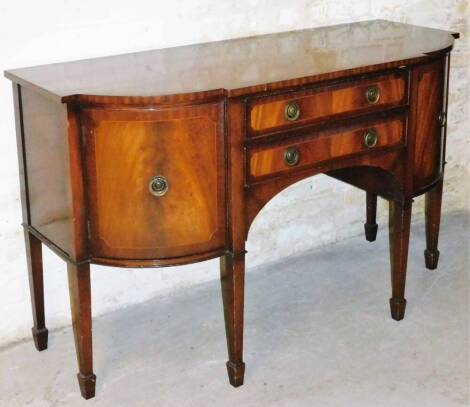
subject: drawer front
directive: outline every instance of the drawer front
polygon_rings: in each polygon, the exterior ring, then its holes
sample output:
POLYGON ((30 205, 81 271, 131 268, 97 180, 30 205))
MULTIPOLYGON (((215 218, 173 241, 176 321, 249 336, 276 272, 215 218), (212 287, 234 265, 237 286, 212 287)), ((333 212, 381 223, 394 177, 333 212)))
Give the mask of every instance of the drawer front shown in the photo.
POLYGON ((255 135, 260 133, 293 127, 302 124, 329 119, 333 116, 338 116, 359 113, 397 106, 407 103, 407 81, 405 73, 401 73, 362 80, 352 83, 321 87, 305 91, 270 97, 264 97, 256 99, 249 104, 249 112, 248 117, 250 134, 255 135))
POLYGON ((249 148, 247 152, 248 173, 248 181, 255 181, 268 177, 280 175, 308 167, 323 164, 328 161, 379 150, 389 147, 398 146, 404 143, 405 125, 405 118, 400 117, 381 122, 352 126, 346 129, 320 132, 305 136, 297 141, 288 141, 267 147, 259 146, 249 148))
POLYGON ((159 110, 85 110, 82 119, 85 128, 87 155, 87 167, 91 250, 93 257, 123 259, 154 259, 178 257, 207 252, 223 247, 225 240, 225 197, 223 123, 223 108, 218 103, 184 108, 159 110))

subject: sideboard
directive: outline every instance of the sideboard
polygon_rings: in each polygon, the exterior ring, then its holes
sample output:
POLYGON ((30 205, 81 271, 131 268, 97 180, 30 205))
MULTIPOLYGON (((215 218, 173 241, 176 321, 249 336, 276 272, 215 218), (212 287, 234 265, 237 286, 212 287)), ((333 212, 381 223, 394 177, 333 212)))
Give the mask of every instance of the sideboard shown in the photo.
POLYGON ((185 264, 220 257, 220 273, 228 350, 227 372, 232 386, 243 385, 245 366, 243 359, 243 329, 245 244, 250 226, 264 205, 286 187, 315 174, 325 174, 365 191, 366 216, 365 235, 372 242, 377 234, 376 211, 378 195, 389 201, 389 230, 392 291, 390 301, 391 317, 397 321, 403 319, 406 305, 405 286, 412 199, 425 193, 426 246, 424 263, 429 270, 438 267, 438 240, 445 159, 446 129, 450 54, 457 33, 378 20, 265 35, 5 71, 5 75, 13 84, 24 230, 34 323, 32 331, 37 350, 47 349, 48 331, 45 325, 42 250, 44 243, 67 263, 73 329, 79 369, 78 380, 83 398, 94 397, 96 378, 93 368, 90 264, 124 267, 159 267, 185 264))

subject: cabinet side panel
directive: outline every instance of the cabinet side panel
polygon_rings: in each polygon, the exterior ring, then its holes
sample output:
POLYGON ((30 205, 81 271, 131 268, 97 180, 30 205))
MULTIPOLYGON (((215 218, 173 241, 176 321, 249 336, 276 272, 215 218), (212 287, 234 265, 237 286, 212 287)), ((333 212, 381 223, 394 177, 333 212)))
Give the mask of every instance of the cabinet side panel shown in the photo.
POLYGON ((21 86, 13 82, 13 94, 14 102, 15 122, 17 146, 18 165, 19 173, 20 193, 22 209, 22 218, 24 224, 29 224, 29 200, 27 190, 27 179, 25 171, 24 137, 23 136, 23 117, 21 97, 21 86))
POLYGON ((439 122, 439 115, 443 111, 444 99, 445 65, 446 67, 445 58, 423 66, 419 68, 417 92, 417 106, 414 119, 416 122, 416 139, 415 150, 414 171, 413 175, 415 192, 420 189, 436 181, 442 173, 443 159, 443 128, 439 122))
POLYGON ((65 105, 56 103, 29 89, 21 88, 21 95, 24 131, 25 169, 26 173, 29 203, 30 225, 70 256, 73 252, 72 239, 72 218, 69 167, 69 157, 67 137, 67 113, 65 105))

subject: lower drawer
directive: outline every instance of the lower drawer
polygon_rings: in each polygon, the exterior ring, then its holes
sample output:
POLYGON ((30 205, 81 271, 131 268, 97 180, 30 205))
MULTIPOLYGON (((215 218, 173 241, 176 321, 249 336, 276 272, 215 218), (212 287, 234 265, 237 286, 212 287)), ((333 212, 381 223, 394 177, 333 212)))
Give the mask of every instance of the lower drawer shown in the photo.
POLYGON ((248 181, 251 182, 268 177, 275 176, 295 171, 299 169, 324 163, 328 161, 347 157, 359 154, 364 154, 386 148, 395 147, 404 143, 405 128, 405 117, 397 117, 383 121, 370 123, 362 123, 344 128, 312 133, 293 140, 286 140, 268 145, 264 144, 247 148, 247 171, 248 181))

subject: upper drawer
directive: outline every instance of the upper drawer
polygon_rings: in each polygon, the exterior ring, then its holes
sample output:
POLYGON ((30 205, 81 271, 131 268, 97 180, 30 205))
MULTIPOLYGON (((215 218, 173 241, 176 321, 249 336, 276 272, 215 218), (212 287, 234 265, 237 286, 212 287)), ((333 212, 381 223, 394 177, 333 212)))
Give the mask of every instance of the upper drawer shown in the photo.
POLYGON ((352 113, 356 114, 405 104, 407 99, 406 73, 404 72, 339 84, 320 87, 298 92, 292 92, 276 96, 270 96, 253 99, 249 104, 248 111, 249 132, 253 135, 261 133, 312 122, 329 119, 333 116, 345 116, 352 113))

